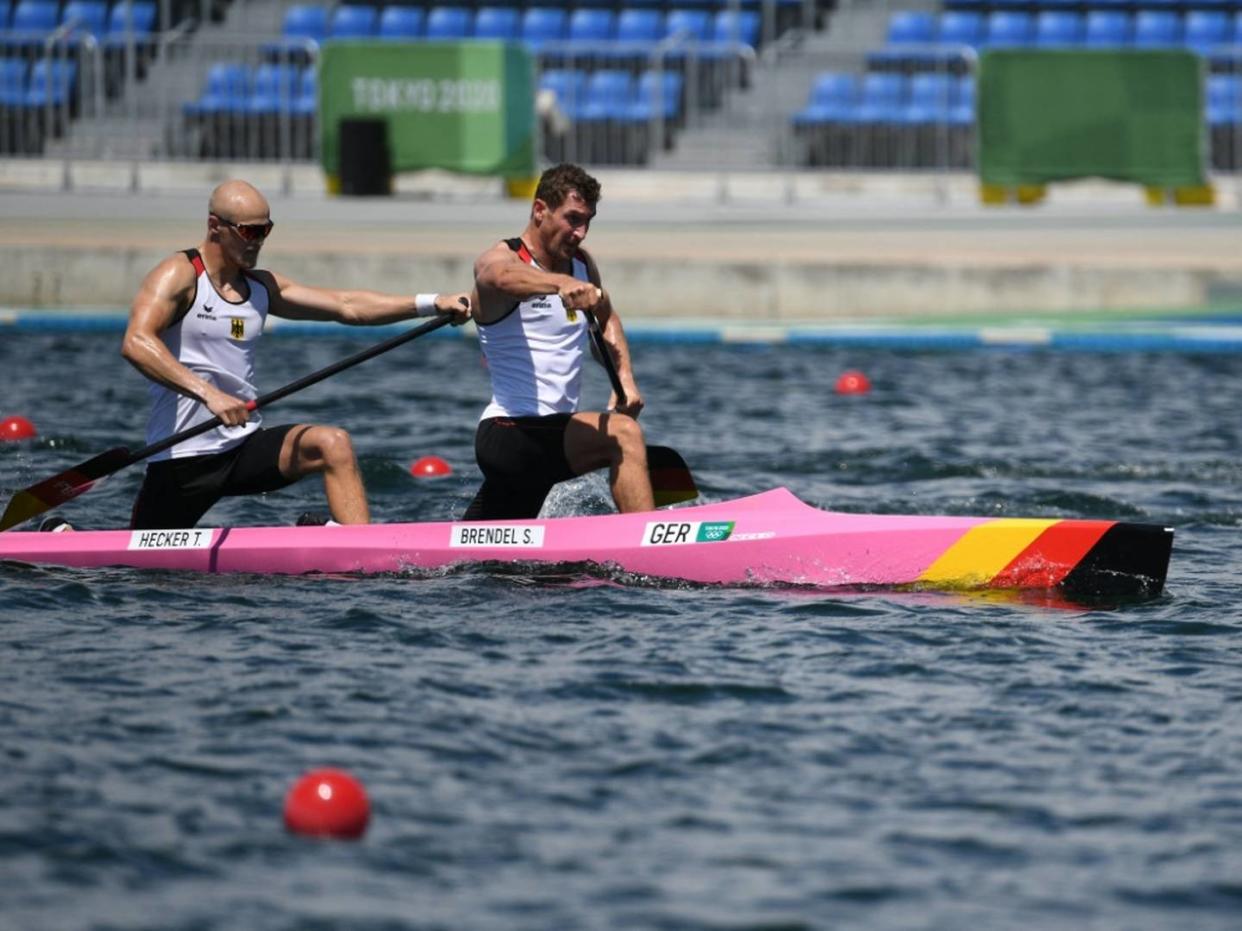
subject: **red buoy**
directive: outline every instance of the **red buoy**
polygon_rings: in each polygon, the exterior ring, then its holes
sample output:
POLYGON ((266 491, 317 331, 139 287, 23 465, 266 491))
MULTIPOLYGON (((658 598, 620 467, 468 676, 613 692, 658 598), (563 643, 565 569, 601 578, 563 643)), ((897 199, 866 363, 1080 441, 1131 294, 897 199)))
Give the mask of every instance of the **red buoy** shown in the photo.
POLYGON ((452 474, 452 470, 448 463, 440 457, 434 456, 423 456, 410 465, 410 473, 417 478, 442 477, 452 474))
POLYGON ((369 800, 361 784, 349 774, 338 769, 324 768, 307 773, 297 781, 286 796, 284 808, 284 822, 289 831, 312 836, 353 839, 363 836, 368 824, 370 815, 369 800))
POLYGON ((837 380, 835 387, 836 393, 850 395, 868 393, 871 388, 871 383, 865 374, 856 370, 850 370, 841 374, 837 380))
POLYGON ((34 425, 27 419, 18 415, 13 415, 0 420, 0 441, 18 441, 37 437, 37 431, 34 425))

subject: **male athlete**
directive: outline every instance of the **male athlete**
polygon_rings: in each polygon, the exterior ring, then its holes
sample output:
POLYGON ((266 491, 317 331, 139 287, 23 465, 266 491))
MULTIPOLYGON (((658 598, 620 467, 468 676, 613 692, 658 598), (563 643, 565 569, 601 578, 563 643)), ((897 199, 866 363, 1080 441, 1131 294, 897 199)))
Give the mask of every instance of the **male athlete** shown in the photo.
POLYGON ((253 358, 267 315, 369 326, 440 313, 453 314, 455 324, 469 319, 469 297, 466 293, 404 297, 369 291, 323 289, 302 285, 276 273, 255 269, 260 249, 274 227, 264 195, 245 181, 231 180, 220 184, 210 196, 206 235, 199 246, 166 258, 147 275, 132 305, 121 354, 152 382, 148 445, 217 415, 225 425, 178 444, 151 459, 134 506, 131 525, 134 529, 190 528, 220 497, 262 493, 282 488, 311 473, 322 473, 331 518, 342 525, 370 522, 365 492, 349 434, 334 426, 303 424, 263 427, 259 411, 247 412, 246 403, 257 396, 253 358))
POLYGON ((607 466, 614 500, 621 513, 654 509, 643 431, 636 420, 643 407, 621 322, 602 286, 595 262, 581 247, 600 199, 600 183, 576 165, 561 164, 544 172, 537 187, 527 226, 521 237, 498 243, 480 256, 475 265, 475 289, 471 302, 481 346, 491 378, 493 396, 476 429, 476 458, 485 480, 465 514, 467 520, 536 518, 553 484, 607 466), (581 370, 588 343, 588 314, 595 314, 627 400, 620 405, 614 392, 607 412, 579 412, 581 370))

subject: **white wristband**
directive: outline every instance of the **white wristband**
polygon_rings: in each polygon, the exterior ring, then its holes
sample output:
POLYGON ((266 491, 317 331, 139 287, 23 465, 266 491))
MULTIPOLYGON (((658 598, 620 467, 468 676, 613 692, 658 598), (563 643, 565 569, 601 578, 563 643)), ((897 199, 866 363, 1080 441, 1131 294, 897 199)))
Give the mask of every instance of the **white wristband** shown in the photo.
POLYGON ((436 300, 439 294, 433 293, 420 293, 415 296, 415 302, 416 316, 421 317, 426 317, 435 316, 437 312, 436 307, 436 300))

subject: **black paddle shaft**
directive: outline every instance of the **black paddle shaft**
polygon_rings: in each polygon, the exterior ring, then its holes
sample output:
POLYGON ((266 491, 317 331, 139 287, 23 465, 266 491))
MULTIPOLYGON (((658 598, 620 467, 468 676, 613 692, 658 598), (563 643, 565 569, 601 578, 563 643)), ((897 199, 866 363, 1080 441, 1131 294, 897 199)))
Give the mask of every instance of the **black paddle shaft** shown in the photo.
MULTIPOLYGON (((448 324, 453 318, 445 314, 334 363, 247 403, 247 410, 254 410, 265 407, 303 389, 448 324)), ((114 471, 147 458, 186 440, 220 426, 222 422, 218 416, 128 454, 125 461, 115 467, 114 471)))
POLYGON ((590 336, 611 383, 614 392, 617 396, 618 406, 624 406, 627 402, 627 396, 621 384, 619 377, 608 348, 603 338, 602 332, 592 311, 584 310, 587 319, 590 336))

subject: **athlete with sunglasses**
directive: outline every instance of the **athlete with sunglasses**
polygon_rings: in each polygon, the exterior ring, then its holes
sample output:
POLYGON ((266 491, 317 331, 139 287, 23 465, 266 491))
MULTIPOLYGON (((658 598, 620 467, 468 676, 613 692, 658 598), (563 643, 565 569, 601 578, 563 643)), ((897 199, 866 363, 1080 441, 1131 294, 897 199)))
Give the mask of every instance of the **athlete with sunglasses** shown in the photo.
POLYGON ((357 325, 385 324, 417 316, 452 315, 454 324, 464 323, 471 316, 468 293, 398 296, 371 291, 327 289, 303 285, 277 273, 255 268, 261 247, 273 228, 268 202, 258 190, 244 181, 232 180, 219 185, 210 196, 206 235, 198 247, 169 256, 147 275, 133 303, 121 355, 150 380, 151 407, 146 442, 153 443, 216 415, 224 425, 152 457, 133 509, 133 529, 189 528, 221 497, 262 493, 284 487, 311 473, 322 473, 331 519, 342 524, 369 523, 369 510, 350 435, 341 428, 310 423, 263 427, 260 412, 247 410, 246 403, 258 396, 254 367, 255 350, 268 314, 290 319, 335 321, 357 325))

